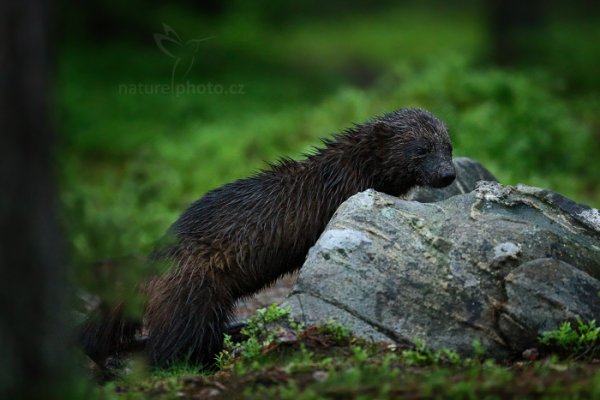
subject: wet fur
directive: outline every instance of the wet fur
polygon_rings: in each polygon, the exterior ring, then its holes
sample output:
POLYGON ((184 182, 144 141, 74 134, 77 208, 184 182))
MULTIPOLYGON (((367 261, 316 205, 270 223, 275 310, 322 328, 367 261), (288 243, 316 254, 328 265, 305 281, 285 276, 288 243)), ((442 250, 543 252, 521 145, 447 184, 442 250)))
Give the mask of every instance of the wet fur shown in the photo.
MULTIPOLYGON (((152 365, 165 366, 181 359, 210 366, 222 347, 223 331, 231 317, 235 302, 242 297, 249 296, 275 281, 280 277, 301 267, 309 248, 314 244, 339 205, 353 194, 371 188, 393 195, 400 195, 417 185, 445 186, 453 179, 450 142, 445 126, 428 112, 416 109, 402 109, 353 127, 329 140, 323 140, 324 146, 300 161, 285 159, 252 177, 227 184, 208 193, 189 207, 170 229, 165 239, 152 256, 153 262, 166 262, 170 264, 168 272, 147 282, 142 290, 148 295, 144 321, 149 333, 146 351, 152 365)), ((84 326, 82 336, 85 350, 97 361, 126 349, 140 322, 124 320, 117 308, 84 326)))

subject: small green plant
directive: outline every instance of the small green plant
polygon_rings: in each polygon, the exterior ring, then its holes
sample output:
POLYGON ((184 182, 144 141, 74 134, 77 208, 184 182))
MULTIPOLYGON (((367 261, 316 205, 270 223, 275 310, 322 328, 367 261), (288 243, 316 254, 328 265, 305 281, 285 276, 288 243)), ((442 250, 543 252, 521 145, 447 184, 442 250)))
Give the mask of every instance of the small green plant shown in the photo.
POLYGON ((415 338, 413 341, 415 346, 415 350, 403 350, 402 354, 404 361, 407 365, 420 365, 432 363, 435 363, 434 356, 430 349, 427 348, 425 341, 415 338))
POLYGON ((266 351, 271 346, 278 343, 279 331, 275 329, 269 329, 269 325, 279 322, 289 327, 291 335, 298 336, 303 326, 294 320, 289 316, 289 310, 274 304, 271 306, 257 310, 256 314, 247 321, 247 325, 240 331, 248 339, 234 344, 230 335, 225 335, 223 350, 216 357, 216 363, 219 368, 223 369, 230 365, 238 354, 244 360, 251 364, 256 362, 266 351))
POLYGON ((351 330, 340 323, 332 319, 330 319, 327 323, 322 326, 318 327, 318 332, 321 334, 330 336, 335 342, 341 344, 350 340, 351 338, 351 330))
POLYGON ((452 350, 445 348, 435 351, 427 347, 426 342, 417 338, 413 339, 415 347, 413 350, 404 350, 402 353, 403 361, 408 365, 423 365, 444 363, 448 363, 453 365, 457 365, 463 362, 463 361, 459 354, 452 350))
POLYGON ((472 343, 473 354, 474 354, 475 359, 481 360, 483 359, 486 352, 486 350, 479 339, 474 339, 472 343))
POLYGON ((366 350, 359 346, 352 346, 351 350, 354 356, 354 360, 359 364, 363 364, 368 358, 368 353, 366 350))
POLYGON ((453 365, 457 365, 462 364, 463 360, 460 355, 456 352, 445 348, 439 351, 440 355, 440 359, 445 361, 453 365))
POLYGON ((254 316, 248 320, 247 325, 241 332, 247 336, 254 336, 261 333, 268 324, 278 321, 289 315, 289 310, 285 308, 280 307, 276 304, 273 304, 265 308, 258 309, 255 316, 254 316))
POLYGON ((169 367, 161 369, 157 369, 152 372, 153 376, 160 378, 173 378, 178 377, 184 375, 197 375, 203 372, 201 367, 190 363, 185 361, 171 365, 169 367))
POLYGON ((232 362, 234 357, 232 351, 234 348, 234 344, 230 335, 224 334, 223 349, 215 358, 216 365, 218 369, 223 369, 232 362))
POLYGON ((550 347, 553 347, 572 356, 593 355, 597 352, 599 346, 600 328, 596 325, 596 321, 592 320, 587 323, 577 319, 576 327, 569 321, 563 322, 557 330, 548 331, 543 333, 540 339, 541 343, 550 347))

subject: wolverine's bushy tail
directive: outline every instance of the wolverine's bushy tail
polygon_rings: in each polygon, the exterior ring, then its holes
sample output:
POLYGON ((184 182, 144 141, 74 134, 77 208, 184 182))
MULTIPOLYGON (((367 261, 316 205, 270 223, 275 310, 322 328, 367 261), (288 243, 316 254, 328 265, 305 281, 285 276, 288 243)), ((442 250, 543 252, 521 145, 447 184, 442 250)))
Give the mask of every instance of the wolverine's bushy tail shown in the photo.
POLYGON ((79 339, 84 352, 103 369, 107 358, 132 349, 136 343, 135 334, 141 327, 141 322, 126 315, 124 304, 123 303, 112 307, 105 305, 100 305, 87 319, 80 328, 79 339))
POLYGON ((160 288, 152 299, 148 307, 148 320, 149 336, 146 348, 151 365, 164 367, 181 360, 208 367, 214 366, 215 356, 221 351, 223 344, 223 334, 232 314, 234 302, 228 291, 231 286, 224 283, 217 285, 209 273, 201 279, 188 281, 179 285, 172 282, 163 282, 160 288))

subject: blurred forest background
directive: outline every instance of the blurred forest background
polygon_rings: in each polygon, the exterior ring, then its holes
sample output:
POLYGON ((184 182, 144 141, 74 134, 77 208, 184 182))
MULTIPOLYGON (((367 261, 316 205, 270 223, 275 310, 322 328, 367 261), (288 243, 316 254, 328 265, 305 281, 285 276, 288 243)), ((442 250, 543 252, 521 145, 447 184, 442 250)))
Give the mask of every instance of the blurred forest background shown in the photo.
MULTIPOLYGON (((414 106, 427 108, 447 122, 455 145, 455 156, 469 156, 482 162, 505 184, 523 183, 551 188, 581 202, 600 207, 600 72, 600 7, 596 1, 381 1, 377 2, 294 0, 284 2, 256 1, 94 1, 57 3, 58 37, 57 125, 60 133, 60 195, 74 271, 88 271, 92 264, 117 257, 146 253, 187 205, 211 189, 250 174, 280 156, 300 157, 323 137, 368 118, 401 107, 414 106)), ((79 276, 81 282, 96 280, 85 272, 79 276)))

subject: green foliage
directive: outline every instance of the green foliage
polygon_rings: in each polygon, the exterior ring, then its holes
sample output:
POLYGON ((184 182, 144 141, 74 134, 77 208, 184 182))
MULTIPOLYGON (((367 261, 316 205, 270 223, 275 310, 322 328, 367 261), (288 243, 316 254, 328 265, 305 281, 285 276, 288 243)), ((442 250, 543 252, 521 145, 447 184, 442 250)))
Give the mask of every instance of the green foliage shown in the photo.
POLYGON ((269 324, 283 320, 287 317, 289 322, 297 326, 296 322, 289 316, 289 309, 281 307, 275 303, 265 308, 258 309, 255 315, 250 318, 247 322, 247 326, 242 331, 243 334, 249 337, 258 337, 264 333, 269 324))
POLYGON ((223 369, 229 365, 233 360, 233 356, 232 352, 235 347, 234 342, 233 344, 231 335, 225 334, 223 344, 223 350, 217 355, 215 359, 216 367, 219 369, 223 369))
POLYGON ((563 322, 557 330, 548 331, 543 333, 540 339, 541 343, 557 350, 570 356, 579 356, 584 355, 588 357, 592 357, 596 355, 600 342, 600 327, 596 326, 596 321, 592 320, 587 323, 577 319, 577 324, 574 328, 570 321, 563 322))
POLYGON ((317 327, 316 331, 318 334, 327 335, 333 338, 336 343, 344 343, 348 342, 351 338, 351 332, 349 328, 331 318, 327 323, 321 326, 317 327))
POLYGON ((403 362, 409 365, 423 365, 438 364, 442 362, 454 365, 457 365, 463 362, 463 360, 458 353, 455 352, 446 348, 434 351, 427 346, 425 341, 416 338, 413 340, 415 348, 410 350, 405 350, 402 352, 403 362))
POLYGON ((354 361, 355 359, 356 363, 360 364, 364 363, 367 359, 368 358, 368 354, 364 349, 359 346, 353 346, 352 345, 351 350, 354 356, 354 361))
POLYGON ((484 355, 485 355, 486 351, 485 347, 482 344, 480 340, 476 339, 474 339, 472 343, 472 347, 474 356, 477 359, 483 359, 484 355))
POLYGON ((191 364, 187 362, 180 362, 163 369, 157 369, 153 371, 153 375, 158 378, 167 378, 185 376, 197 375, 203 372, 202 368, 200 366, 191 364))
POLYGON ((537 46, 536 51, 532 53, 530 59, 526 60, 530 66, 534 66, 547 70, 560 79, 561 84, 570 92, 598 92, 600 88, 600 76, 589 66, 596 65, 600 62, 600 49, 597 40, 589 40, 598 36, 598 21, 574 21, 555 19, 540 32, 530 39, 539 41, 538 43, 550 42, 553 46, 537 46))
MULTIPOLYGON (((280 398, 284 399, 357 398, 499 398, 593 398, 600 387, 600 371, 597 365, 562 361, 555 357, 531 363, 516 362, 509 365, 482 359, 483 349, 480 344, 473 344, 480 355, 472 359, 463 359, 450 350, 431 351, 423 341, 416 340, 414 350, 399 349, 394 345, 386 345, 353 339, 351 344, 332 346, 326 338, 332 338, 331 330, 322 330, 316 338, 317 331, 311 327, 297 332, 299 343, 285 347, 286 351, 273 351, 268 354, 253 355, 250 360, 237 351, 221 372, 200 376, 183 365, 169 371, 157 372, 143 380, 125 380, 107 389, 117 390, 126 398, 145 398, 201 397, 215 391, 225 398, 280 398), (311 346, 311 352, 306 351, 306 346, 311 346)), ((285 322, 287 313, 271 306, 254 319, 248 329, 259 335, 265 324, 285 322)), ((597 335, 595 323, 581 329, 588 338, 597 335)), ((228 339, 226 347, 231 348, 237 346, 228 339)))
POLYGON ((234 360, 237 354, 243 362, 250 365, 257 364, 262 360, 266 350, 271 346, 278 343, 279 335, 280 331, 272 327, 273 324, 279 323, 290 328, 290 334, 297 336, 302 328, 302 324, 298 323, 289 316, 289 310, 272 303, 271 306, 257 310, 256 314, 249 319, 246 326, 240 332, 247 338, 240 342, 234 343, 229 335, 225 335, 224 344, 224 349, 217 355, 216 360, 217 366, 222 369, 228 367, 234 360))

